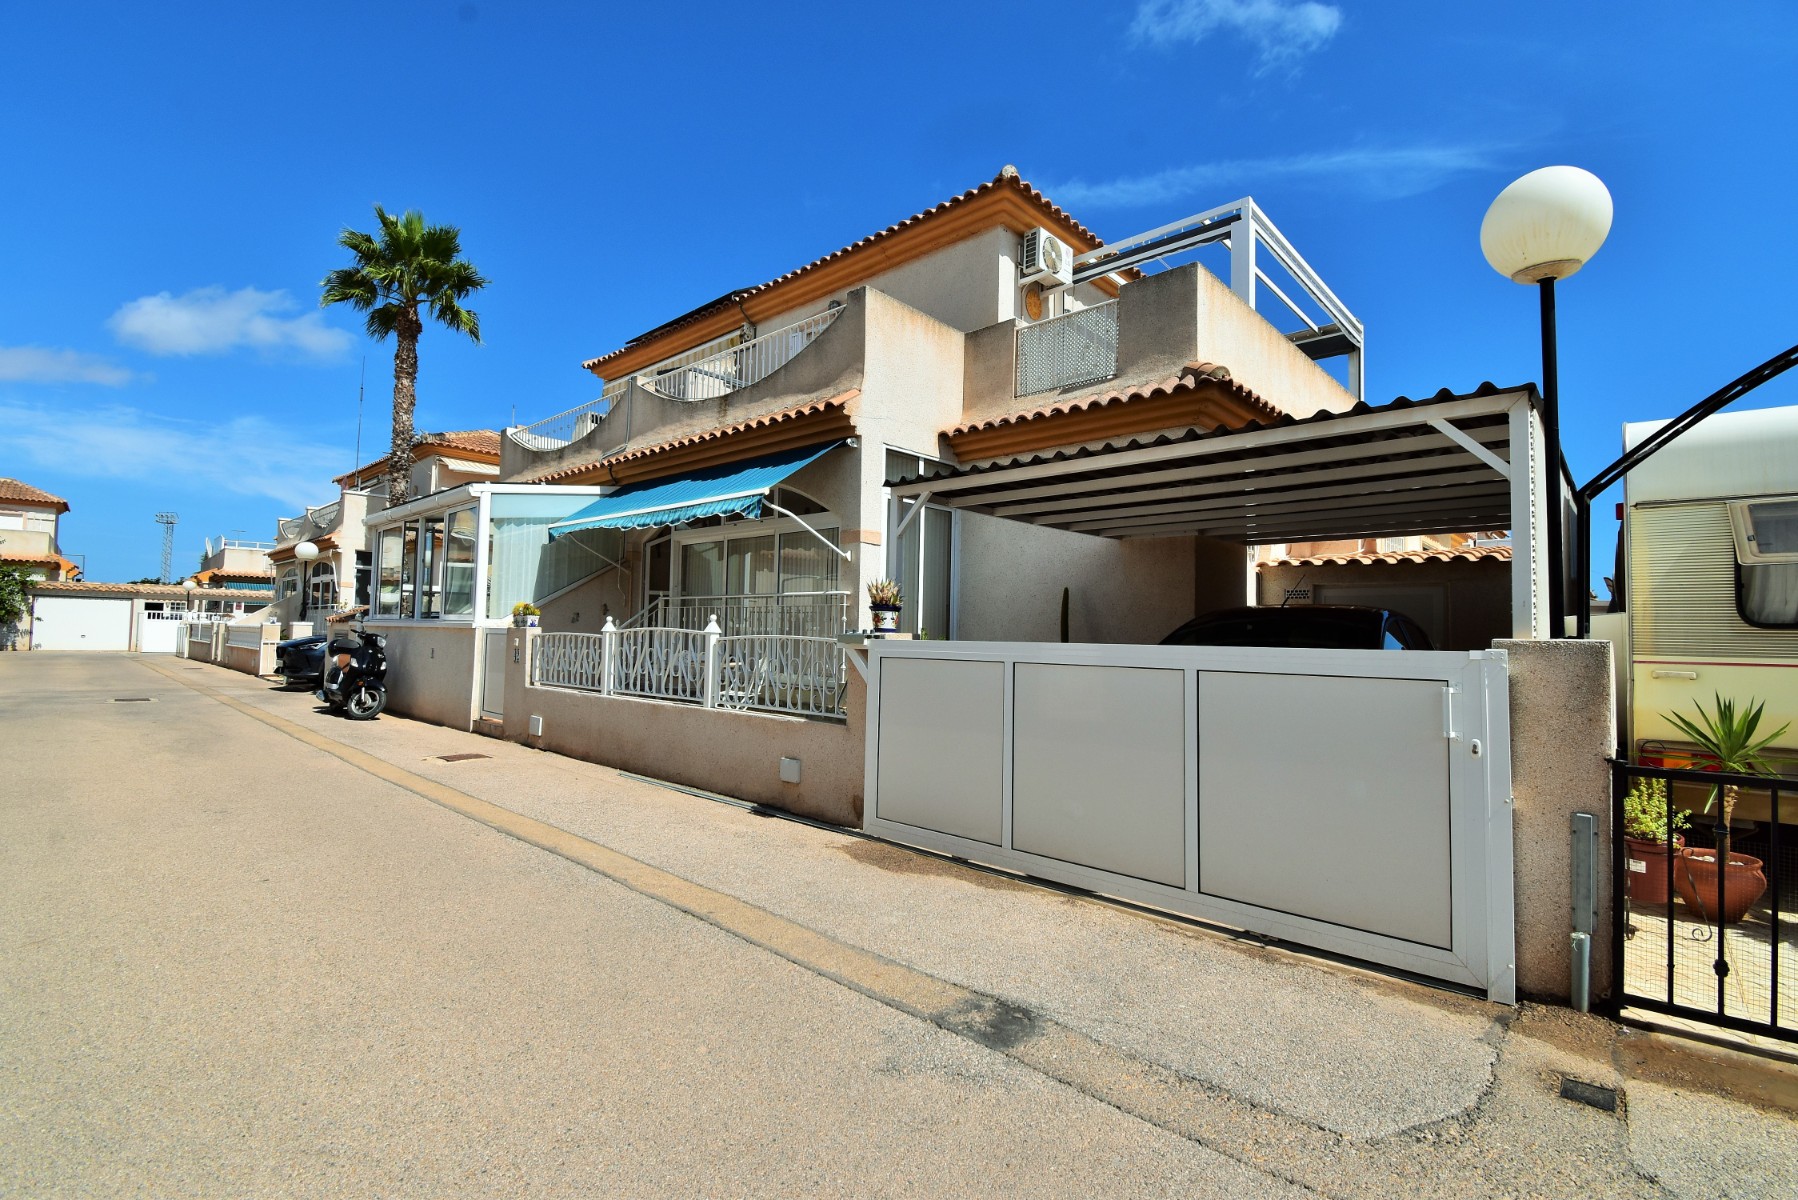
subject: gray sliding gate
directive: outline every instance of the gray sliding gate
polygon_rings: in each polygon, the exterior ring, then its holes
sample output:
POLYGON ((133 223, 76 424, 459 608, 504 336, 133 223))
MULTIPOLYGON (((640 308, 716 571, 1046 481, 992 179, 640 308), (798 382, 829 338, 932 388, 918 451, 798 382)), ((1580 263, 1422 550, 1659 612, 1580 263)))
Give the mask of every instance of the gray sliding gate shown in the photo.
POLYGON ((884 641, 870 644, 865 830, 877 835, 1479 989, 1498 1002, 1513 1002, 1515 990, 1507 668, 1503 653, 1336 651, 1001 643, 884 641))

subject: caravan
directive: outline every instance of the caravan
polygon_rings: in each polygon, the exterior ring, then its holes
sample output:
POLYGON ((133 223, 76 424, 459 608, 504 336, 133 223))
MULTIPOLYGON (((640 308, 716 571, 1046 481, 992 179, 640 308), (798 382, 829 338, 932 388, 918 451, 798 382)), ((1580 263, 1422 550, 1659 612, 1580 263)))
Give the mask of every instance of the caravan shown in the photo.
MULTIPOLYGON (((1764 731, 1791 724, 1775 761, 1784 774, 1798 773, 1798 406, 1713 415, 1627 475, 1622 535, 1628 635, 1618 655, 1628 663, 1623 716, 1628 754, 1637 759, 1685 766, 1681 739, 1665 713, 1693 714, 1699 701, 1709 710, 1715 697, 1766 701, 1764 731)), ((1625 449, 1636 446, 1666 422, 1626 424, 1625 449)), ((1744 812, 1745 818, 1766 820, 1766 814, 1744 812)))

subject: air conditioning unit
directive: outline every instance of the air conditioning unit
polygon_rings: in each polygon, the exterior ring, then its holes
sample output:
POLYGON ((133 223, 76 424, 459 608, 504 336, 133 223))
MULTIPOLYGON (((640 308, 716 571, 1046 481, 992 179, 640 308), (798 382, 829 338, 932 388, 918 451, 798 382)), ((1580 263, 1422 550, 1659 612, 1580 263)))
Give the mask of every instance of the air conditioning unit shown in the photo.
POLYGON ((1045 229, 1037 228, 1025 235, 1020 263, 1020 285, 1035 282, 1052 283, 1064 286, 1071 284, 1073 271, 1073 254, 1070 247, 1045 229))

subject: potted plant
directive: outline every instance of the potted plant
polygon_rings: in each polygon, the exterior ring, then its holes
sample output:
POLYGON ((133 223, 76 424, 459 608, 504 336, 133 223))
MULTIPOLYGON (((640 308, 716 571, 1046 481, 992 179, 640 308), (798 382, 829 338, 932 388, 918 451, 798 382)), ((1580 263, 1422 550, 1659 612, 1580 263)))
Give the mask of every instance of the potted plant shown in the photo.
POLYGON ((512 615, 515 626, 524 627, 539 627, 541 610, 533 604, 527 601, 520 601, 513 606, 512 615))
POLYGON ((1690 816, 1685 810, 1670 807, 1666 780, 1646 778, 1634 781, 1624 800, 1623 829, 1628 852, 1627 892, 1632 901, 1647 904, 1665 904, 1669 902, 1669 857, 1685 846, 1681 832, 1690 826, 1690 816))
MULTIPOLYGON (((1760 859, 1732 853, 1729 826, 1741 791, 1738 784, 1722 784, 1712 788, 1704 811, 1720 802, 1721 831, 1717 848, 1685 847, 1675 865, 1674 882, 1682 900, 1709 920, 1715 917, 1721 923, 1737 922, 1767 889, 1760 859), (1722 895, 1719 899, 1718 863, 1723 863, 1722 895)), ((1714 694, 1714 712, 1706 712, 1698 702, 1698 721, 1671 712, 1664 716, 1698 746, 1694 762, 1700 769, 1731 774, 1774 774, 1763 752, 1789 728, 1786 724, 1765 737, 1758 735, 1765 703, 1751 700, 1739 710, 1734 702, 1714 694)))
POLYGON ((898 621, 902 606, 902 597, 899 583, 889 579, 879 579, 868 583, 867 590, 873 631, 878 632, 897 632, 898 621))

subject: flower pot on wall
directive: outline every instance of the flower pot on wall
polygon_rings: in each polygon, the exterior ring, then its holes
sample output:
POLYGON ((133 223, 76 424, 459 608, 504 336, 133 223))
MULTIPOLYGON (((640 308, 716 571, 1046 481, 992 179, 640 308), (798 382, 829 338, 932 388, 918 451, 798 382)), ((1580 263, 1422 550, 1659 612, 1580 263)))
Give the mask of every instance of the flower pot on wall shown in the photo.
MULTIPOLYGON (((1674 863, 1674 885, 1682 901, 1708 921, 1715 921, 1718 900, 1717 855, 1716 849, 1686 847, 1674 863)), ((1766 892, 1767 884, 1760 859, 1731 852, 1726 869, 1721 924, 1739 922, 1748 910, 1766 892)))
MULTIPOLYGON (((1665 842, 1626 836, 1627 893, 1632 901, 1645 904, 1665 904, 1669 902, 1668 873, 1669 848, 1665 842)), ((1676 838, 1675 851, 1683 847, 1683 838, 1676 838)))
POLYGON ((870 612, 872 620, 872 627, 875 632, 897 632, 899 624, 899 616, 902 610, 899 605, 870 605, 870 612))

